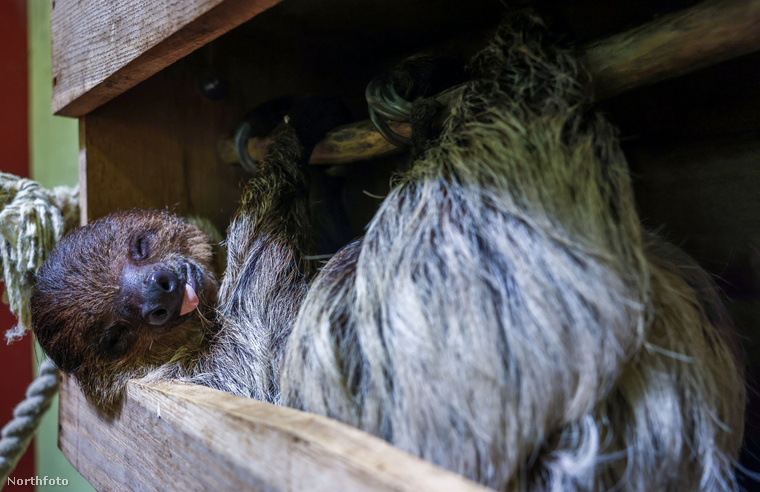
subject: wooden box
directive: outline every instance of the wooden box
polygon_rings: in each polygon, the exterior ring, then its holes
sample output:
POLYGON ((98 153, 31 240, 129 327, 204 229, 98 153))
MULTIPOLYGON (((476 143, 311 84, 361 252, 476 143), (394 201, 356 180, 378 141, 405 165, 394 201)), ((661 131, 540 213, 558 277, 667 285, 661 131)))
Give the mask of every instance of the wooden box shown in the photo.
MULTIPOLYGON (((366 83, 396 60, 427 47, 495 25, 504 7, 496 0, 453 1, 359 0, 146 0, 106 3, 93 0, 53 0, 53 108, 57 114, 79 118, 81 210, 83 223, 117 210, 135 207, 168 207, 179 213, 205 216, 223 231, 235 209, 246 174, 220 152, 247 109, 279 95, 329 93, 345 97, 357 115, 366 115, 363 96, 366 83), (227 87, 225 98, 214 100, 220 83, 227 87)), ((583 43, 603 109, 618 126, 634 175, 640 213, 649 227, 664 225, 668 237, 683 246, 711 271, 721 275, 739 326, 749 338, 758 319, 760 223, 760 119, 760 96, 756 88, 760 56, 752 53, 760 47, 760 0, 606 2, 586 0, 571 3, 547 0, 539 6, 550 11, 583 43)), ((64 379, 61 390, 59 447, 76 468, 98 489, 405 490, 476 490, 484 488, 409 455, 373 437, 328 419, 188 385, 130 383, 121 416, 108 419, 90 406, 72 381, 64 379)), ((378 182, 375 167, 353 164, 353 173, 374 176, 366 187, 378 182)), ((744 349, 756 361, 759 345, 747 342, 744 349)))

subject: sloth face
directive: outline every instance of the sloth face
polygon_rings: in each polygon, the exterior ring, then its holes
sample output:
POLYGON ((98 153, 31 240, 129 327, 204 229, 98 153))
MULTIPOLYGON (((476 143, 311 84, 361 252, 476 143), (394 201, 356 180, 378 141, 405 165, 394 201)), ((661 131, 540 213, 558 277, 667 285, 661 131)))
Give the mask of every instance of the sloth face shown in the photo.
POLYGON ((213 323, 218 290, 210 236, 169 211, 132 210, 107 216, 69 233, 58 244, 38 273, 31 300, 32 327, 43 349, 63 371, 73 375, 88 394, 102 400, 104 381, 126 375, 132 377, 178 357, 182 351, 195 350, 207 339, 213 323))

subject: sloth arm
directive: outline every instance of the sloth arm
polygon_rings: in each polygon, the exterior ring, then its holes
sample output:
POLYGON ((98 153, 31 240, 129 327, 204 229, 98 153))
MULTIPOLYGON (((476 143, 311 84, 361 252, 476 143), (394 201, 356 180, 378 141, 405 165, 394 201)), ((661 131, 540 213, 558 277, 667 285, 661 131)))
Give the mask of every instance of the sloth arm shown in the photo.
POLYGON ((228 230, 227 243, 227 269, 221 284, 218 309, 222 327, 210 354, 201 365, 197 381, 232 393, 272 402, 279 402, 279 370, 283 349, 310 281, 316 269, 314 261, 307 259, 315 250, 309 204, 307 163, 312 150, 329 129, 349 121, 350 115, 338 100, 324 97, 314 97, 296 102, 285 119, 273 132, 273 140, 266 159, 260 163, 255 176, 249 180, 243 192, 241 205, 228 230))
POLYGON ((222 327, 210 354, 201 364, 198 382, 232 393, 272 402, 279 401, 279 362, 285 340, 289 334, 301 301, 306 294, 308 281, 315 268, 303 257, 313 249, 309 214, 305 167, 310 151, 301 141, 295 127, 281 124, 275 131, 275 137, 267 159, 260 163, 256 176, 249 180, 243 193, 241 205, 228 230, 227 243, 228 250, 227 269, 221 284, 219 310, 222 327))

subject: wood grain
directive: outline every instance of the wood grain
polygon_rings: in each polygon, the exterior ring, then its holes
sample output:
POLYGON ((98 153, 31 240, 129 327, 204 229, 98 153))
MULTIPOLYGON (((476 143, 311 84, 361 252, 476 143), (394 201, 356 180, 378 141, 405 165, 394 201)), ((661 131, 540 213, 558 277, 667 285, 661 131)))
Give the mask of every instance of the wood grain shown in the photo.
POLYGON ((712 0, 658 19, 642 26, 591 45, 586 49, 586 59, 588 67, 593 76, 597 93, 600 98, 609 97, 642 85, 649 84, 698 70, 760 49, 760 0, 712 0))
POLYGON ((82 201, 82 223, 87 222, 115 211, 133 208, 168 208, 182 215, 196 215, 209 219, 221 231, 225 231, 233 213, 246 175, 242 169, 218 162, 215 153, 215 142, 227 126, 221 114, 222 107, 202 99, 196 92, 191 73, 176 64, 161 77, 154 77, 80 119, 80 182, 82 201))
MULTIPOLYGON (((399 153, 404 150, 387 141, 375 128, 370 120, 364 120, 359 122, 336 128, 328 133, 326 137, 315 147, 310 160, 310 164, 323 165, 343 164, 381 158, 399 153)), ((271 139, 264 137, 256 137, 248 139, 248 151, 252 159, 259 161, 266 157, 268 147, 271 143, 271 139)), ((230 164, 238 162, 238 158, 233 140, 225 139, 218 143, 218 155, 221 161, 230 164)), ((409 124, 389 122, 389 127, 398 133, 408 137, 411 131, 409 124)))
POLYGON ((52 21, 53 112, 58 115, 77 117, 82 116, 214 39, 276 4, 281 0, 136 0, 128 1, 106 0, 53 0, 52 21))
POLYGON ((307 490, 312 491, 444 491, 484 492, 488 489, 403 452, 368 434, 326 418, 231 395, 204 387, 179 383, 148 384, 130 381, 120 417, 113 419, 100 415, 85 399, 72 380, 64 377, 60 417, 59 446, 71 463, 99 490, 244 490, 273 491, 307 490))

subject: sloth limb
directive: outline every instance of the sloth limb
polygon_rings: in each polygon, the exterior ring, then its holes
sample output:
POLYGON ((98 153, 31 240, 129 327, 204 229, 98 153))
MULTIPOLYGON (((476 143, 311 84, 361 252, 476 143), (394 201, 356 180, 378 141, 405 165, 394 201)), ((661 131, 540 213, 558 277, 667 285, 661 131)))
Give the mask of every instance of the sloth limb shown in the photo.
POLYGON ((227 238, 227 269, 221 283, 217 313, 220 330, 210 347, 187 372, 184 364, 170 364, 151 374, 149 378, 182 379, 240 395, 276 403, 280 401, 279 384, 282 353, 308 285, 316 271, 316 262, 307 258, 315 251, 309 194, 308 159, 314 147, 327 131, 349 120, 348 111, 334 99, 315 97, 297 103, 288 113, 288 123, 276 128, 267 159, 259 164, 256 176, 250 180, 243 194, 241 205, 229 228, 227 238))
POLYGON ((335 108, 296 111, 277 132, 270 158, 250 182, 228 236, 228 260, 215 311, 215 281, 199 232, 167 214, 139 212, 99 220, 62 242, 41 272, 33 303, 33 325, 44 348, 64 370, 71 371, 91 398, 113 400, 127 378, 153 371, 148 377, 181 379, 330 416, 377 435, 408 451, 499 490, 730 490, 736 488, 732 467, 742 435, 744 399, 742 376, 723 330, 727 322, 707 276, 678 252, 643 231, 635 211, 626 164, 612 126, 589 110, 591 99, 585 74, 570 52, 554 47, 541 21, 524 14, 501 26, 490 45, 472 61, 472 80, 452 108, 440 137, 432 138, 423 126, 422 156, 388 196, 363 237, 338 252, 318 273, 306 254, 313 249, 304 164, 310 148, 338 118, 335 108), (164 324, 150 323, 156 282, 174 307, 164 324), (156 272, 173 273, 176 283, 156 281, 156 272), (197 294, 198 310, 183 312, 194 302, 186 284, 197 294), (104 267, 92 267, 97 254, 108 260, 104 267))
POLYGON ((590 95, 585 73, 572 55, 543 41, 549 36, 538 20, 526 15, 500 29, 492 43, 473 60, 473 81, 453 108, 441 138, 386 198, 362 240, 349 246, 323 268, 303 303, 286 351, 281 380, 284 404, 333 417, 380 436, 406 450, 500 490, 716 490, 735 488, 732 468, 742 436, 744 392, 740 371, 717 323, 724 321, 701 295, 713 291, 706 276, 695 280, 698 290, 681 278, 694 264, 673 265, 660 255, 659 241, 644 235, 635 211, 626 164, 613 129, 602 117, 589 113, 590 95))
POLYGON ((64 237, 41 268, 32 295, 32 325, 41 346, 61 369, 73 375, 92 402, 105 407, 117 405, 128 379, 144 376, 189 380, 233 393, 268 401, 279 400, 279 357, 315 266, 304 258, 312 248, 305 162, 312 148, 328 129, 348 121, 347 111, 330 98, 311 98, 290 109, 289 124, 278 127, 271 155, 245 189, 240 208, 228 232, 228 265, 219 289, 209 236, 169 211, 132 210, 103 217, 64 237))

